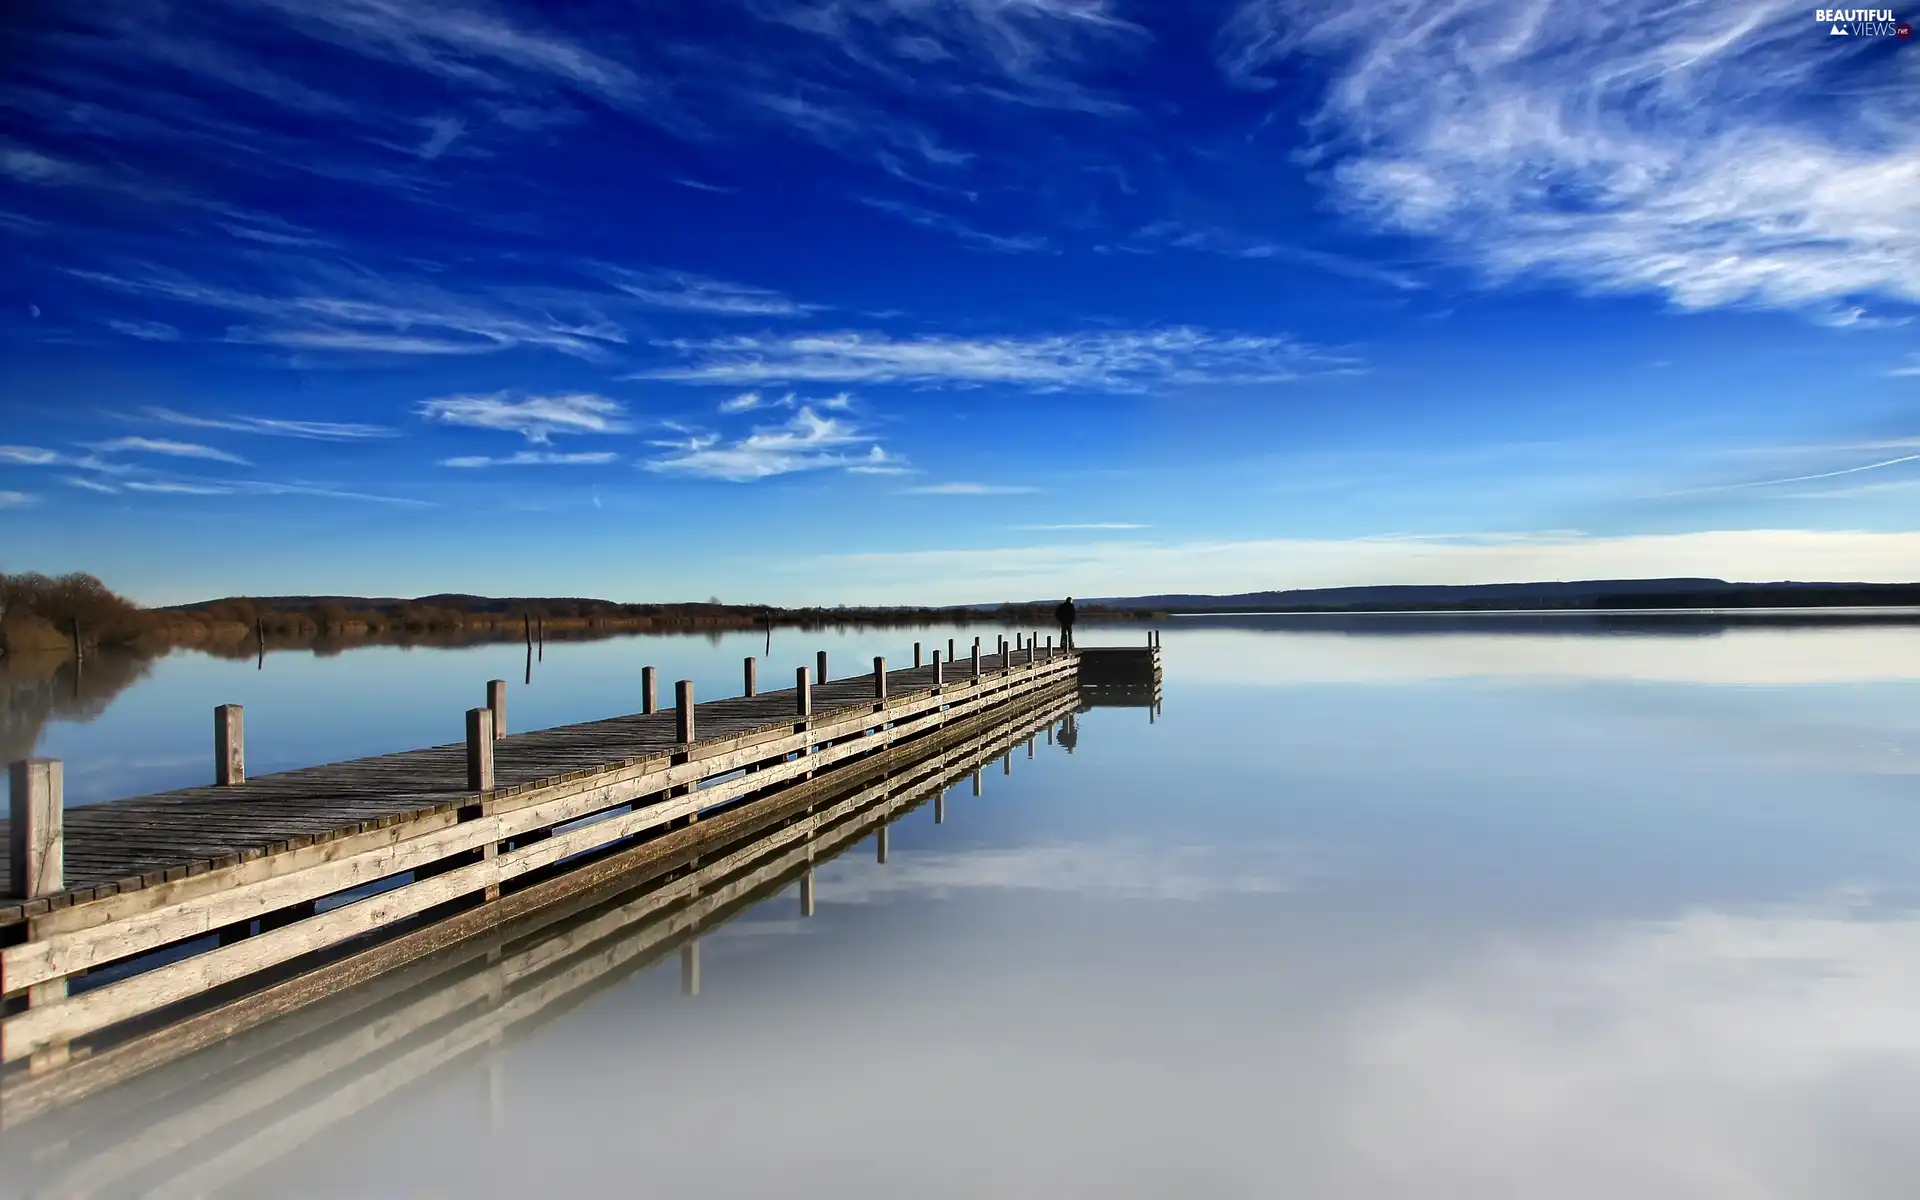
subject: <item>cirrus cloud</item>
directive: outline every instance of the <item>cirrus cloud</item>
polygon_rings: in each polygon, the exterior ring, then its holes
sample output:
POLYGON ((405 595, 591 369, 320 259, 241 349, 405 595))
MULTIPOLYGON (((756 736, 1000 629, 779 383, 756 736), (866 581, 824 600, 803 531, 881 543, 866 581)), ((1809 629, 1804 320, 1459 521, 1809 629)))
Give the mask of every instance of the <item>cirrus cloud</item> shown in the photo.
POLYGON ((1920 305, 1920 94, 1894 72, 1870 73, 1875 38, 1828 39, 1796 2, 1765 0, 1739 8, 1636 0, 1601 6, 1558 0, 1463 0, 1437 9, 1418 0, 1250 0, 1220 36, 1221 65, 1238 83, 1262 88, 1276 66, 1313 58, 1332 70, 1310 155, 1339 203, 1370 225, 1436 239, 1496 282, 1525 274, 1557 277, 1594 292, 1652 292, 1687 310, 1742 305, 1805 310, 1828 323, 1874 321, 1843 302, 1865 295, 1920 305))
POLYGON ((520 434, 533 444, 546 444, 554 434, 600 434, 624 432, 629 428, 621 402, 589 393, 513 398, 507 392, 484 395, 451 396, 423 401, 416 410, 421 416, 439 423, 520 434))
POLYGON ((1353 372, 1362 368, 1358 358, 1281 335, 1224 335, 1186 326, 1159 329, 990 338, 939 336, 897 338, 883 333, 842 331, 783 336, 739 336, 702 341, 676 340, 659 343, 689 361, 639 373, 638 378, 735 385, 777 382, 900 383, 959 386, 1009 384, 1045 391, 1070 390, 1141 392, 1157 386, 1290 382, 1307 376, 1353 372))

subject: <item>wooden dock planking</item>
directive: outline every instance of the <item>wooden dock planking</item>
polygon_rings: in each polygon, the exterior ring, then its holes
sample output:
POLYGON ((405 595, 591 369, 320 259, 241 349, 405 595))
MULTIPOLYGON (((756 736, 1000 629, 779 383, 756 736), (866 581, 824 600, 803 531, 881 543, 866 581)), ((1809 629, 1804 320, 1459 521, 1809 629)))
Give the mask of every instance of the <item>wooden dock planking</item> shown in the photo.
MULTIPOLYGON (((270 854, 455 806, 478 795, 467 788, 464 742, 254 776, 234 786, 207 785, 66 809, 66 892, 37 901, 0 903, 0 927, 64 905, 147 886, 259 855, 270 854)), ((649 714, 638 713, 505 736, 494 743, 496 793, 675 753, 675 713, 671 707, 649 714)), ((789 729, 797 719, 794 687, 697 703, 695 758, 707 747, 764 730, 789 729)), ((870 672, 813 684, 813 724, 824 724, 876 704, 874 676, 870 672)), ((931 664, 887 671, 887 694, 894 699, 932 689, 931 664)), ((1024 652, 982 657, 983 678, 1026 664, 1024 652)), ((972 677, 969 664, 948 665, 945 683, 964 684, 972 677)), ((0 859, 0 897, 11 892, 10 868, 0 859)))
MULTIPOLYGON (((153 1078, 138 1091, 104 1094, 107 1087, 155 1065, 118 1065, 112 1060, 143 1049, 138 1043, 115 1048, 63 1075, 16 1079, 0 1103, 0 1123, 11 1126, 86 1099, 89 1108, 41 1135, 58 1149, 36 1159, 36 1168, 59 1175, 42 1192, 95 1195, 163 1161, 188 1144, 215 1146, 246 1140, 239 1132, 248 1117, 327 1078, 324 1091, 355 1087, 355 1062, 371 1069, 393 1061, 411 1033, 437 1029, 442 1018, 461 1011, 485 1021, 518 986, 545 977, 557 965, 642 936, 648 946, 666 946, 708 930, 920 805, 1074 706, 1057 695, 1022 706, 1012 723, 969 734, 958 729, 937 752, 903 769, 884 769, 796 819, 783 807, 760 812, 742 811, 714 822, 719 840, 680 871, 668 842, 643 851, 656 861, 644 882, 603 886, 533 910, 466 943, 451 956, 422 962, 380 977, 381 981, 246 1034, 204 1040, 182 1072, 153 1078), (447 984, 422 991, 421 980, 443 978, 447 984)), ((601 970, 580 979, 588 984, 614 982, 626 972, 601 970)), ((196 1165, 208 1156, 198 1152, 183 1160, 202 1187, 208 1183, 196 1165)))

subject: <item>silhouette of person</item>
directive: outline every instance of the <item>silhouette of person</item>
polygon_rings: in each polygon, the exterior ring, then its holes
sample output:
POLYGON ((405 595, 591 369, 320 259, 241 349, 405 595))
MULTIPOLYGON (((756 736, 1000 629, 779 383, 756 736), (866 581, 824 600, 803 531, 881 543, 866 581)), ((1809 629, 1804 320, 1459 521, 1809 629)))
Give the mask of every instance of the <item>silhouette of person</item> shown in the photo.
POLYGON ((1077 723, 1075 714, 1067 714, 1062 720, 1058 736, 1058 742, 1069 754, 1073 753, 1077 745, 1077 723))
POLYGON ((1073 630, 1076 614, 1075 606, 1070 595, 1056 609, 1056 618, 1061 628, 1063 649, 1074 649, 1073 630))

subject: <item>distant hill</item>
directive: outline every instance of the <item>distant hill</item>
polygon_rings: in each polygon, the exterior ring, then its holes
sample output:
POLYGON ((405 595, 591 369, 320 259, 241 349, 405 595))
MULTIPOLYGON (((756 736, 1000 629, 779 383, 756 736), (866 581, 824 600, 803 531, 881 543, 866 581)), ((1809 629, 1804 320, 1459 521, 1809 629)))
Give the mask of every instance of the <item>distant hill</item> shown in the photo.
POLYGON ((1781 581, 1764 583, 1742 583, 1703 578, 1672 578, 1459 585, 1399 585, 1283 590, 1222 595, 1170 594, 1089 599, 1089 604, 1118 609, 1175 612, 1210 612, 1473 610, 1516 608, 1788 607, 1902 605, 1920 604, 1920 585, 1781 581))

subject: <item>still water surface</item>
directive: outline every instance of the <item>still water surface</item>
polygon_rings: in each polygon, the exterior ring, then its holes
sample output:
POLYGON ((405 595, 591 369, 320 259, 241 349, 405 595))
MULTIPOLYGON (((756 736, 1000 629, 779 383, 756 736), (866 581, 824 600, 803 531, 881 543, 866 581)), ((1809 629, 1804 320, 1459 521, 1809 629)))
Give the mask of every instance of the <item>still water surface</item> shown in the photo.
MULTIPOLYGON (((939 826, 924 805, 894 824, 884 866, 866 844, 817 870, 815 916, 802 918, 790 886, 703 935, 697 996, 672 958, 612 979, 556 1018, 509 1030, 504 1042, 294 1136, 226 1194, 348 1196, 702 1195, 721 1196, 1906 1197, 1920 1174, 1920 1149, 1906 1127, 1920 1088, 1920 636, 1909 626, 1571 632, 1520 620, 1466 626, 1177 623, 1165 632, 1165 710, 1097 708, 1079 715, 1073 753, 1044 743, 985 773, 983 795, 951 788, 939 826)), ((518 650, 359 650, 329 660, 269 656, 265 670, 190 655, 164 659, 86 724, 48 724, 39 751, 67 758, 76 803, 203 779, 212 704, 245 702, 253 771, 454 739, 488 676, 514 679, 508 720, 521 729, 626 709, 645 661, 715 697, 738 691, 739 659, 764 643, 732 637, 551 644, 525 687, 518 650)), ((770 682, 826 644, 843 673, 947 632, 775 633, 770 682)), ((338 1097, 321 1086, 300 1102, 317 1111, 338 1097)), ((168 1184, 195 1192, 190 1163, 168 1184)))

